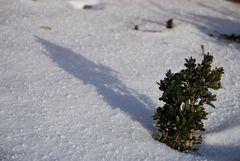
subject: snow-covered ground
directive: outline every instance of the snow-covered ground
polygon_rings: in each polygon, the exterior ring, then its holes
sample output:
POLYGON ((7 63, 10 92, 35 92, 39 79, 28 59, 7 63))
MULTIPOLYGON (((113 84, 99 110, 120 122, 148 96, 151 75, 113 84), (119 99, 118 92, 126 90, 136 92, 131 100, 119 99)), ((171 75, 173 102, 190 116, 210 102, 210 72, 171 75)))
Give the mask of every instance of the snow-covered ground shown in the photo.
POLYGON ((219 33, 240 34, 240 5, 222 0, 106 0, 99 1, 46 0, 0 0, 0 161, 101 161, 117 161, 121 160, 134 161, 195 161, 199 160, 228 161, 240 161, 240 156, 240 46, 236 43, 217 38, 219 33), (204 142, 197 153, 189 154, 176 151, 159 142, 154 141, 151 136, 155 130, 151 116, 158 105, 162 104, 158 100, 161 94, 155 82, 163 78, 167 70, 171 69, 176 72, 182 69, 185 57, 193 56, 200 61, 202 57, 200 47, 201 43, 215 58, 215 65, 224 66, 223 89, 217 91, 218 99, 215 103, 216 109, 208 108, 209 115, 205 123, 207 130, 204 134, 204 142), (170 30, 165 28, 164 23, 171 18, 175 18, 176 27, 170 30), (93 5, 93 8, 83 9, 85 4, 93 5), (145 32, 149 30, 159 30, 162 32, 145 32), (140 30, 133 30, 135 25, 139 26, 140 30))

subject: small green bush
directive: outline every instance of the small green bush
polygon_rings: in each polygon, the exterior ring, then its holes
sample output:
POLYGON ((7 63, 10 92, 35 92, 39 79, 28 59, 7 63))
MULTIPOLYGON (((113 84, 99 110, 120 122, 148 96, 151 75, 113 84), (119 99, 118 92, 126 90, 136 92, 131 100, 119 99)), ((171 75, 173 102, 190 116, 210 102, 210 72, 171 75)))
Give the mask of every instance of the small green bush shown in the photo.
POLYGON ((153 135, 154 139, 164 143, 174 149, 181 151, 196 150, 196 144, 201 144, 202 138, 199 132, 201 131, 205 131, 203 123, 203 119, 206 119, 207 113, 204 106, 205 104, 215 107, 212 102, 216 100, 216 95, 212 93, 209 89, 218 90, 221 86, 221 77, 225 70, 221 67, 217 67, 212 69, 211 65, 213 61, 213 56, 208 54, 204 54, 204 58, 201 64, 196 64, 196 59, 192 58, 186 59, 186 63, 183 65, 187 68, 182 70, 178 73, 172 73, 171 70, 168 71, 165 78, 159 82, 157 82, 159 88, 163 93, 159 100, 165 102, 164 107, 158 107, 154 113, 153 118, 156 122, 156 127, 159 131, 153 135))

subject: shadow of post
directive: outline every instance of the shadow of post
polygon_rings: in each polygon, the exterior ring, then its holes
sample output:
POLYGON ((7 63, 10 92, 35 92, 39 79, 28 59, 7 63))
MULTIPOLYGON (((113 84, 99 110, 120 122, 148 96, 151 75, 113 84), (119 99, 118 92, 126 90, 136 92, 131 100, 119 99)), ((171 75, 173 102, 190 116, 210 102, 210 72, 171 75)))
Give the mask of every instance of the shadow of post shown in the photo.
POLYGON ((102 95, 105 101, 113 108, 118 108, 129 115, 133 121, 137 121, 145 128, 153 132, 152 118, 151 118, 153 111, 154 103, 146 96, 140 94, 124 85, 122 81, 118 79, 115 72, 106 66, 92 62, 81 55, 69 49, 59 46, 41 38, 36 37, 37 42, 41 44, 47 51, 45 54, 47 56, 61 68, 78 79, 82 81, 86 84, 90 84, 94 86, 99 95, 102 95))

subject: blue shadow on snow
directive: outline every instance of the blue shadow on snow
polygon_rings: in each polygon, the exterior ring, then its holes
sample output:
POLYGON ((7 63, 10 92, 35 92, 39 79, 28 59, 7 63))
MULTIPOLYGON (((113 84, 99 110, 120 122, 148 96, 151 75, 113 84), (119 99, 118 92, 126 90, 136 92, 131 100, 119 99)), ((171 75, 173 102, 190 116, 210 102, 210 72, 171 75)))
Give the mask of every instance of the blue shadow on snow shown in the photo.
POLYGON ((99 64, 94 63, 78 53, 75 52, 70 49, 62 47, 41 38, 36 37, 37 42, 41 44, 47 51, 45 54, 47 56, 61 68, 65 71, 82 81, 86 84, 90 84, 94 86, 99 95, 102 95, 104 100, 113 108, 118 108, 130 116, 132 120, 137 121, 145 128, 153 132, 153 127, 152 120, 153 108, 155 105, 147 96, 140 94, 132 89, 128 88, 122 81, 118 79, 115 72, 105 65, 99 64))

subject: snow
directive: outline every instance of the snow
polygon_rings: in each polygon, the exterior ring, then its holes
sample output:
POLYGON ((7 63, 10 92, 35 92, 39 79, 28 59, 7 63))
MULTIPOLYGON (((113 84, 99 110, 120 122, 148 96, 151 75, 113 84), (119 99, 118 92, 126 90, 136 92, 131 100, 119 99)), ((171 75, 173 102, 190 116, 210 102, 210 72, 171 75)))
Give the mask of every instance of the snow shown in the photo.
POLYGON ((73 8, 83 10, 81 9, 85 9, 83 8, 87 6, 95 7, 95 9, 98 4, 99 6, 99 1, 93 0, 92 1, 90 0, 86 1, 70 1, 68 2, 73 8))
POLYGON ((140 0, 123 0, 119 1, 111 0, 94 1, 42 0, 0 0, 0 74, 0 160, 5 161, 37 160, 42 161, 112 160, 191 161, 238 161, 240 157, 240 105, 239 44, 218 38, 219 33, 230 34, 240 34, 240 14, 239 5, 224 0, 181 0, 163 1, 153 0, 148 1, 140 0), (167 70, 171 69, 175 72, 182 69, 185 57, 193 56, 200 61, 202 57, 200 48, 201 44, 205 44, 205 49, 215 57, 214 65, 224 66, 223 89, 217 91, 216 109, 207 108, 209 114, 205 124, 207 130, 203 135, 204 141, 197 153, 182 153, 174 150, 161 143, 154 141, 151 136, 155 130, 151 116, 158 105, 163 104, 157 100, 161 94, 155 82, 163 78, 167 70), (176 27, 170 30, 165 28, 164 23, 171 18, 175 19, 176 27), (96 6, 82 11, 82 5, 91 5, 96 6), (145 32, 156 28, 161 32, 145 32), (134 25, 139 25, 140 30, 133 30, 134 25), (215 36, 209 38, 208 33, 215 36))

